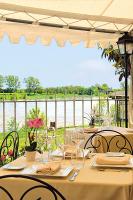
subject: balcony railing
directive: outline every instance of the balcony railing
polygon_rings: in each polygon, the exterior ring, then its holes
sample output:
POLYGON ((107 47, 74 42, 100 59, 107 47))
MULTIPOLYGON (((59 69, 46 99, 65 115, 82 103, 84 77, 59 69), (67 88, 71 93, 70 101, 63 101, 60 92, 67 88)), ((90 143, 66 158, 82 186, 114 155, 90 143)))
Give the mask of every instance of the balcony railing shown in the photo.
POLYGON ((3 132, 3 134, 7 131, 8 125, 9 122, 11 118, 14 120, 14 126, 15 130, 18 122, 19 123, 21 128, 21 126, 26 124, 28 112, 33 108, 38 109, 36 108, 40 108, 41 112, 44 112, 46 119, 46 126, 48 126, 50 121, 54 121, 56 127, 54 128, 62 127, 67 128, 65 127, 72 126, 84 126, 88 124, 87 120, 84 117, 86 112, 88 115, 95 106, 98 115, 97 118, 97 124, 101 126, 101 119, 107 116, 107 115, 111 115, 113 122, 112 120, 113 125, 118 126, 123 126, 124 116, 124 99, 118 99, 116 98, 112 99, 108 97, 109 96, 103 98, 103 97, 98 96, 100 97, 91 97, 87 99, 86 98, 78 99, 75 98, 71 99, 65 99, 61 100, 54 98, 56 99, 34 100, 4 100, 0 101, 0 132, 3 132))

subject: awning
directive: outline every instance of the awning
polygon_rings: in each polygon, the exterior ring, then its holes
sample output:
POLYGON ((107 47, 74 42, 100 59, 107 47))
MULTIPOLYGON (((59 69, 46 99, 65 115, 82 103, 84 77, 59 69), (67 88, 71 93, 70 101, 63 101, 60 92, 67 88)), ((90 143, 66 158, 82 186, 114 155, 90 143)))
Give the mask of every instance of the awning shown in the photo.
POLYGON ((0 39, 7 33, 12 43, 18 43, 21 37, 24 36, 28 44, 33 44, 39 36, 41 42, 45 45, 49 45, 54 38, 57 43, 61 47, 65 45, 66 41, 69 41, 72 45, 76 45, 83 41, 86 47, 92 47, 98 43, 105 47, 110 43, 114 45, 122 33, 126 31, 131 32, 133 25, 133 1, 131 0, 65 0, 0 0, 0 39))

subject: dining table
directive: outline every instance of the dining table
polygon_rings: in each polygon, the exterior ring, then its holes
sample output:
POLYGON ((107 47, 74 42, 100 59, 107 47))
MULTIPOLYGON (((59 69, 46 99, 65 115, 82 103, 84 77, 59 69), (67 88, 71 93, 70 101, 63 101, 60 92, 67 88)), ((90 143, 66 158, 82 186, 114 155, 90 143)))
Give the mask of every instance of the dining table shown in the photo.
MULTIPOLYGON (((100 153, 106 153, 107 149, 107 142, 110 143, 110 151, 114 151, 115 152, 119 151, 121 147, 125 147, 125 151, 127 147, 128 150, 132 148, 128 145, 131 145, 133 149, 133 129, 129 128, 119 127, 109 126, 111 127, 99 127, 98 126, 97 131, 101 131, 99 135, 93 138, 94 146, 100 146, 97 148, 97 152, 100 153), (125 139, 115 132, 112 131, 116 131, 123 135, 128 141, 125 141, 125 139), (106 132, 104 131, 105 129, 106 131, 106 132), (111 140, 111 144, 110 142, 111 140), (119 136, 116 136, 117 135, 119 136)), ((84 147, 87 141, 95 132, 88 132, 84 133, 84 139, 82 141, 81 146, 84 147)), ((127 151, 126 153, 130 153, 129 152, 127 149, 127 151)), ((88 145, 89 147, 89 142, 88 145)), ((87 149, 87 146, 86 147, 87 149)))
MULTIPOLYGON (((50 184, 60 191, 64 196, 68 200, 133 200, 133 172, 132 168, 102 168, 94 167, 92 164, 96 155, 98 155, 93 153, 88 156, 84 161, 84 165, 79 171, 74 181, 70 180, 76 169, 74 167, 67 177, 57 177, 47 176, 44 174, 38 178, 50 184)), ((20 196, 19 196, 26 188, 31 186, 32 183, 25 181, 20 178, 16 180, 16 179, 12 178, 7 180, 0 180, 0 186, 4 187, 14 195, 14 200, 18 200, 20 196)), ((30 162, 26 161, 26 157, 23 156, 18 158, 10 164, 19 166, 20 165, 25 164, 25 168, 29 168, 33 166, 43 164, 37 160, 30 162)), ((0 169, 0 176, 10 174, 23 174, 23 170, 18 170, 4 169, 2 166, 0 169)), ((64 159, 61 161, 61 166, 71 166, 71 159, 64 159)), ((4 195, 0 190, 0 199, 3 200, 9 200, 2 195, 4 195)), ((50 196, 47 195, 45 200, 52 200, 50 196)), ((30 197, 30 199, 35 199, 35 193, 34 198, 30 197)), ((35 175, 31 174, 31 176, 37 176, 35 175)))

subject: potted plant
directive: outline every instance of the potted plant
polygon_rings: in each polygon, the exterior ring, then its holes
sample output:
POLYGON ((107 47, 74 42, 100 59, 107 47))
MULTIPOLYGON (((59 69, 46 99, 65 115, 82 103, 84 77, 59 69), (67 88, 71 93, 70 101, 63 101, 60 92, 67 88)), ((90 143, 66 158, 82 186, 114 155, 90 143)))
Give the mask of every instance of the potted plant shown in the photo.
POLYGON ((36 150, 37 142, 33 142, 30 146, 26 146, 25 148, 26 154, 26 160, 29 161, 34 161, 35 159, 36 154, 36 150))
POLYGON ((92 109, 90 114, 84 113, 87 115, 83 117, 88 120, 88 123, 89 127, 93 128, 95 125, 95 121, 96 115, 95 114, 95 110, 92 109))
POLYGON ((36 137, 35 138, 38 129, 44 126, 44 123, 42 119, 40 118, 36 118, 34 119, 30 119, 27 121, 28 133, 29 145, 27 146, 25 146, 26 156, 27 161, 34 161, 35 159, 37 145, 37 141, 35 141, 36 137))

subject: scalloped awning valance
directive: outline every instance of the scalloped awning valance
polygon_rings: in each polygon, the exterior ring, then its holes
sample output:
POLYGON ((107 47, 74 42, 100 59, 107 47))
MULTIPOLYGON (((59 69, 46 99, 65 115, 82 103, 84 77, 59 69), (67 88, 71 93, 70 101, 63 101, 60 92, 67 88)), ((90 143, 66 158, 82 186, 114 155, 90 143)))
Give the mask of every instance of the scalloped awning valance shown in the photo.
POLYGON ((63 28, 49 27, 36 25, 26 24, 20 24, 12 22, 1 22, 0 25, 0 39, 2 39, 6 33, 12 43, 19 43, 21 37, 24 36, 27 43, 29 44, 33 44, 36 42, 37 38, 40 38, 40 42, 45 45, 50 45, 51 42, 54 38, 58 46, 63 47, 64 47, 65 44, 67 40, 68 41, 74 46, 78 45, 81 41, 84 42, 84 46, 87 47, 92 47, 96 45, 98 43, 104 47, 108 45, 108 43, 115 44, 119 36, 119 34, 114 34, 106 33, 104 34, 99 32, 95 32, 89 31, 90 32, 84 31, 67 29, 63 28))
POLYGON ((68 0, 26 0, 0 0, 0 39, 2 39, 5 33, 9 36, 10 40, 14 43, 18 43, 21 37, 24 36, 28 44, 34 44, 37 38, 39 37, 42 44, 46 45, 50 44, 52 39, 56 40, 58 46, 63 47, 68 40, 72 45, 77 45, 83 40, 85 47, 92 47, 99 43, 104 47, 105 47, 110 43, 114 45, 122 33, 126 31, 131 33, 133 24, 133 0, 78 0, 74 1, 68 0))

